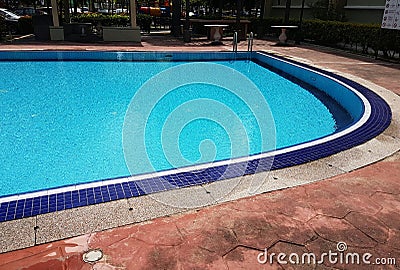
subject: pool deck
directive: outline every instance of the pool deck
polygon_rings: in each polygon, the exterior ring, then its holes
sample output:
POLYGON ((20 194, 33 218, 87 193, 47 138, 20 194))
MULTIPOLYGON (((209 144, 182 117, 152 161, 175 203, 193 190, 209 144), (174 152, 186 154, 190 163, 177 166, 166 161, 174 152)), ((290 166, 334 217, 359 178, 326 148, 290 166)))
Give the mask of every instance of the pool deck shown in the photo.
MULTIPOLYGON (((114 221, 147 209, 137 209, 133 201, 115 202, 113 212, 101 213, 96 212, 102 205, 92 207, 96 216, 105 219, 100 223, 115 222, 106 230, 99 230, 99 224, 90 224, 90 213, 86 219, 74 210, 65 215, 27 218, 23 224, 19 220, 0 223, 0 253, 0 269, 221 269, 400 269, 400 68, 400 64, 385 62, 321 47, 306 45, 283 47, 272 46, 272 41, 254 40, 254 49, 278 54, 301 62, 320 67, 346 76, 374 89, 392 106, 393 122, 385 132, 369 142, 339 155, 315 162, 286 169, 285 174, 298 181, 295 186, 237 199, 233 198, 219 204, 183 211, 178 211, 161 214, 166 216, 152 219, 130 220, 124 225, 114 221), (337 252, 337 242, 345 242, 348 249, 343 253, 373 254, 369 260, 396 258, 396 265, 378 265, 331 263, 326 256, 323 263, 314 265, 300 264, 296 265, 280 263, 273 256, 273 263, 260 264, 257 259, 265 259, 264 253, 287 253, 286 262, 291 253, 301 254, 312 253, 319 258, 323 252, 337 252), (87 263, 82 260, 83 253, 92 249, 101 249, 105 255, 96 263, 87 263), (77 236, 70 238, 59 231, 71 228, 61 225, 73 221, 86 228, 82 233, 69 233, 77 236), (41 239, 41 229, 47 221, 59 229, 53 238, 41 239), (127 204, 126 212, 118 211, 119 204, 127 204), (64 239, 55 241, 50 239, 64 239)), ((91 50, 178 51, 231 51, 230 41, 220 46, 209 46, 207 41, 200 39, 188 44, 169 37, 149 37, 144 37, 141 45, 121 44, 31 43, 1 44, 0 50, 91 50)), ((277 181, 284 177, 278 172, 269 176, 277 181)), ((247 42, 241 42, 238 50, 247 50, 247 42)), ((151 211, 156 211, 159 205, 153 203, 151 211)), ((213 192, 210 188, 207 193, 213 192)))

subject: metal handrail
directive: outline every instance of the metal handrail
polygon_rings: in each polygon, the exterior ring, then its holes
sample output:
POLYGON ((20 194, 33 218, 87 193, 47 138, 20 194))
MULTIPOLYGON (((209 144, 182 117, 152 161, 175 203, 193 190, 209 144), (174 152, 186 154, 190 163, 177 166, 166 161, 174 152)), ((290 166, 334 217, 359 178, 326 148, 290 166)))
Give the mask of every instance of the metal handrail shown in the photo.
POLYGON ((247 51, 250 52, 254 51, 253 50, 253 43, 254 35, 252 31, 249 35, 248 40, 248 47, 247 51))
POLYGON ((238 45, 238 33, 236 32, 234 32, 233 41, 233 52, 237 53, 238 45))

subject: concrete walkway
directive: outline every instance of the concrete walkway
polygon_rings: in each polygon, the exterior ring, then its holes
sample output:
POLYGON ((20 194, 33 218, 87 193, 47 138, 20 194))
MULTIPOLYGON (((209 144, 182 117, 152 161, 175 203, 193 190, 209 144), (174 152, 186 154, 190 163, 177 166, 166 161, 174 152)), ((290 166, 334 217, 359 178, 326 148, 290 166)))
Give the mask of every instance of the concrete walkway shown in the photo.
MULTIPOLYGON (((400 269, 400 151, 384 160, 360 169, 318 182, 297 187, 267 193, 154 220, 89 234, 11 252, 0 254, 0 269, 195 269, 400 269), (82 260, 83 253, 92 249, 101 249, 104 255, 97 263, 87 263, 82 260)), ((400 66, 317 47, 304 45, 296 47, 273 47, 270 42, 256 40, 254 50, 266 50, 330 69, 350 74, 369 81, 400 94, 400 66)), ((41 49, 138 50, 230 50, 230 45, 215 47, 207 46, 205 41, 200 40, 188 45, 174 39, 153 37, 144 40, 140 46, 123 45, 119 46, 67 44, 36 44, 2 45, 0 49, 41 49)), ((389 128, 399 129, 398 122, 389 128)), ((239 48, 245 48, 246 44, 242 43, 239 48)))

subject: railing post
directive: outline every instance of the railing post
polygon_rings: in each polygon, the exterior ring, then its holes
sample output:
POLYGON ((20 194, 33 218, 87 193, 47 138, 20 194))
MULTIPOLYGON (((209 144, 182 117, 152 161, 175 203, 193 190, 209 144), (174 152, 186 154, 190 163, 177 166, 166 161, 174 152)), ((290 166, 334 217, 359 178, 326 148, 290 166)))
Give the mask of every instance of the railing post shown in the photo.
POLYGON ((248 47, 247 51, 250 52, 252 52, 253 43, 254 35, 252 31, 249 35, 248 40, 248 47))
POLYGON ((238 33, 236 32, 234 32, 233 41, 233 52, 237 53, 235 52, 237 52, 238 42, 238 33))

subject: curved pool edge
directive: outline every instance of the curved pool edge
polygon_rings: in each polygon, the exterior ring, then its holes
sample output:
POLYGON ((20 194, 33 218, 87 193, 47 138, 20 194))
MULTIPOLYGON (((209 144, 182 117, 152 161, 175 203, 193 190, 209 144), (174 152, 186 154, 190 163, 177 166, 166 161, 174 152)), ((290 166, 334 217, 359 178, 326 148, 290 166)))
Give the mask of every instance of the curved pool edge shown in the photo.
MULTIPOLYGON (((163 216, 180 213, 188 210, 164 205, 150 196, 140 196, 121 200, 56 212, 0 223, 1 231, 15 233, 14 239, 18 239, 19 243, 15 245, 8 245, 0 248, 0 253, 88 233, 144 221, 163 216), (35 230, 35 241, 32 240, 33 227, 39 225, 40 232, 37 239, 35 230), (27 230, 32 230, 31 234, 27 234, 27 230)), ((376 137, 360 145, 319 160, 300 165, 268 172, 257 173, 257 176, 268 178, 265 185, 254 193, 248 194, 246 187, 239 186, 226 197, 217 203, 229 201, 262 193, 269 191, 282 189, 322 180, 360 168, 385 158, 400 150, 400 97, 392 92, 375 84, 351 75, 330 70, 338 74, 347 77, 366 86, 386 100, 393 112, 392 122, 384 132, 376 137), (358 161, 353 159, 357 157, 358 161)), ((215 204, 215 202, 209 202, 206 197, 215 194, 224 183, 239 181, 245 186, 247 181, 251 181, 251 176, 241 176, 243 177, 229 179, 222 182, 218 181, 204 186, 198 186, 158 193, 166 197, 171 196, 178 196, 182 200, 192 201, 194 194, 199 195, 200 199, 204 199, 204 206, 215 204)))
POLYGON ((291 147, 271 153, 257 155, 245 158, 231 160, 227 162, 216 162, 212 165, 208 164, 158 173, 102 181, 35 192, 18 195, 4 197, 0 198, 0 222, 32 216, 100 203, 155 193, 171 189, 154 183, 162 181, 173 182, 172 189, 213 183, 215 181, 229 179, 262 171, 274 170, 305 163, 325 157, 355 146, 372 138, 379 134, 385 129, 390 121, 391 111, 380 98, 363 86, 340 75, 315 67, 284 58, 282 60, 330 76, 345 83, 360 92, 370 100, 374 110, 369 118, 351 131, 351 127, 345 129, 342 136, 333 135, 333 140, 318 139, 309 143, 302 144, 298 147, 291 147), (228 165, 245 167, 245 171, 228 168, 232 171, 225 172, 228 165), (106 187, 107 198, 103 198, 103 187, 106 187), (101 197, 96 198, 96 187, 101 197), (73 200, 74 195, 80 199, 73 200), (27 203, 29 211, 25 211, 27 203), (369 129, 373 124, 373 131, 369 129), (195 174, 201 170, 201 174, 195 174))
MULTIPOLYGON (((399 152, 400 152, 400 96, 386 89, 371 82, 349 74, 332 70, 328 70, 340 76, 346 77, 368 88, 381 98, 388 104, 392 111, 392 118, 388 127, 384 128, 382 132, 374 136, 362 143, 350 148, 322 158, 290 167, 274 170, 265 173, 261 176, 269 179, 253 194, 246 193, 246 188, 233 193, 221 202, 225 202, 254 195, 288 188, 302 185, 324 180, 359 169, 383 160, 399 152)), ((217 182, 210 185, 222 184, 217 182)), ((251 181, 250 178, 244 181, 251 181)), ((216 189, 211 187, 209 190, 216 189)))

